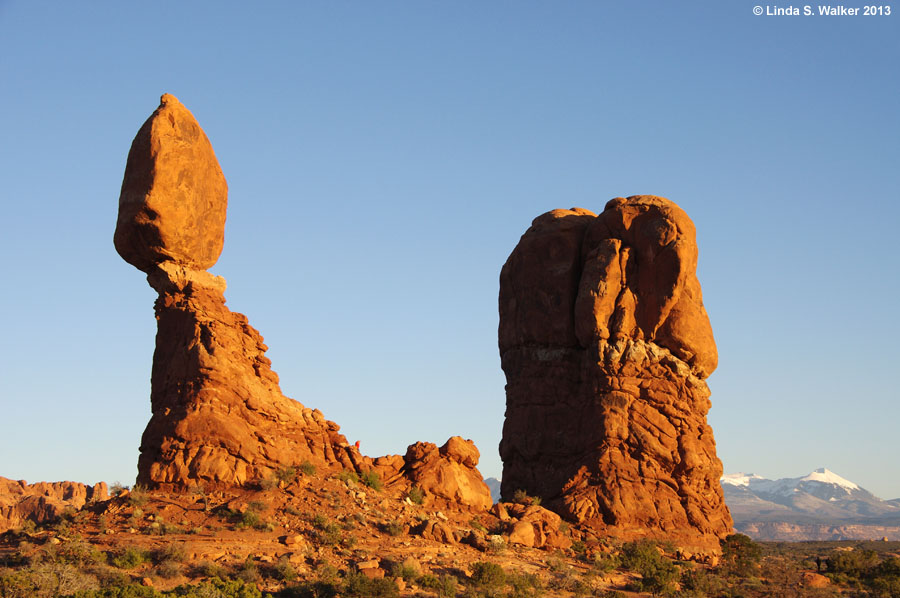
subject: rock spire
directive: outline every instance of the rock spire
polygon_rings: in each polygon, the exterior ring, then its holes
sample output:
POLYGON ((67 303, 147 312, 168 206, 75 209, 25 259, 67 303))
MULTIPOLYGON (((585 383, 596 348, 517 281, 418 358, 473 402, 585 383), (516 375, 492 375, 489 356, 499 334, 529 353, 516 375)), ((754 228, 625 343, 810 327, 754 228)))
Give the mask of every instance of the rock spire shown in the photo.
POLYGON ((222 252, 228 188, 209 140, 191 113, 172 95, 164 94, 159 107, 141 127, 130 148, 122 186, 114 244, 121 257, 147 274, 148 282, 159 294, 154 306, 158 326, 151 378, 151 417, 141 441, 137 483, 152 487, 182 487, 199 483, 209 486, 239 485, 268 476, 277 468, 309 461, 318 465, 333 463, 353 466, 359 455, 350 449, 337 424, 326 420, 322 414, 282 395, 276 374, 271 369, 263 339, 242 314, 231 312, 225 305, 225 280, 207 272, 222 252))
POLYGON ((714 550, 733 525, 718 481, 722 471, 711 429, 706 420, 710 393, 705 380, 717 366, 717 352, 696 273, 698 254, 693 223, 675 203, 653 195, 612 199, 600 215, 578 208, 551 211, 536 218, 505 263, 500 276, 499 348, 507 383, 507 407, 500 452, 503 460, 502 495, 509 498, 517 489, 542 498, 545 504, 569 519, 624 538, 647 536, 665 537, 701 549, 714 550))

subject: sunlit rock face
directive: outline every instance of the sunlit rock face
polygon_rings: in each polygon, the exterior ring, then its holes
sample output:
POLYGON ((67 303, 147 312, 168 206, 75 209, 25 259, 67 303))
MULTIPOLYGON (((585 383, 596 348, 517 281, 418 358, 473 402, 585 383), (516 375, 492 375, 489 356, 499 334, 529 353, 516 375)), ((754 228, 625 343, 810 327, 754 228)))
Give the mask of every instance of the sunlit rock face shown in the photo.
POLYGON ((209 140, 191 113, 173 95, 165 94, 160 105, 140 129, 129 152, 119 203, 119 211, 114 241, 121 257, 147 274, 148 282, 159 294, 154 306, 158 325, 151 380, 151 418, 142 437, 137 482, 150 487, 174 488, 202 484, 208 487, 238 485, 267 477, 280 467, 306 462, 354 467, 360 458, 339 432, 339 427, 318 412, 282 395, 262 338, 243 315, 232 312, 225 306, 225 280, 205 271, 217 261, 224 243, 227 186, 209 140))
POLYGON ((505 263, 500 276, 499 348, 507 383, 507 408, 500 451, 503 462, 502 494, 507 498, 520 489, 537 496, 563 516, 619 537, 663 537, 703 550, 716 550, 719 538, 730 532, 732 522, 719 484, 722 468, 707 419, 710 392, 705 380, 717 366, 717 352, 696 272, 698 254, 694 224, 674 202, 653 195, 612 199, 600 215, 581 209, 551 211, 536 218, 505 263))

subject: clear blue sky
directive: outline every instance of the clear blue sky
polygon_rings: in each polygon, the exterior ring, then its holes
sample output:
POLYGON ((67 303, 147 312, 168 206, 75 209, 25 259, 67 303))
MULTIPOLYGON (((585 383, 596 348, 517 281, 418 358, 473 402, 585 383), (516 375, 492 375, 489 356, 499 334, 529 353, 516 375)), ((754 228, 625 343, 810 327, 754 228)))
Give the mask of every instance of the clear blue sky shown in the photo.
POLYGON ((230 187, 225 251, 212 271, 228 279, 227 302, 263 333, 285 394, 322 411, 368 454, 402 453, 416 439, 442 443, 455 433, 476 440, 486 477, 502 472, 498 454, 505 399, 496 341, 498 277, 501 266, 533 218, 549 209, 579 206, 597 211, 618 195, 658 194, 678 202, 697 223, 701 281, 719 349, 710 416, 725 469, 772 477, 799 476, 823 465, 886 498, 900 497, 900 394, 897 389, 900 210, 900 5, 892 17, 754 17, 752 1, 539 1, 56 2, 0 0, 0 199, 3 207, 0 372, 0 476, 29 480, 134 481, 140 435, 149 417, 149 379, 154 340, 153 293, 142 274, 119 258, 112 245, 119 189, 130 141, 165 91, 174 94, 194 113, 213 143, 230 187))

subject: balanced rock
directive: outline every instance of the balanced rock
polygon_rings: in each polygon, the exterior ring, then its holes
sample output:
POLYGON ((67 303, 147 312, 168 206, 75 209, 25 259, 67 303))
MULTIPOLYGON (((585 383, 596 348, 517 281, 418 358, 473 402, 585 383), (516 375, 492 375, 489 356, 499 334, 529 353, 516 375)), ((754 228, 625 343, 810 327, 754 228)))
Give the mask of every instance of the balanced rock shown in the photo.
POLYGON ((223 246, 227 188, 210 143, 191 114, 173 96, 166 94, 155 112, 141 128, 131 146, 123 182, 115 240, 116 249, 125 260, 147 273, 148 282, 159 294, 154 306, 158 327, 151 379, 151 418, 141 440, 137 482, 152 488, 182 488, 198 483, 208 487, 238 485, 270 476, 278 468, 306 462, 354 467, 353 453, 336 425, 318 412, 282 395, 262 338, 243 315, 232 312, 225 306, 225 280, 204 270, 215 263, 223 246))
POLYGON ((545 505, 567 518, 624 538, 646 536, 664 537, 701 550, 714 550, 733 525, 719 482, 722 470, 706 415, 710 406, 707 378, 717 366, 717 352, 696 273, 698 255, 693 222, 674 202, 653 195, 611 199, 599 216, 585 209, 554 210, 536 218, 508 259, 501 272, 499 343, 502 364, 507 380, 507 408, 500 451, 504 466, 501 493, 508 500, 517 489, 542 498, 545 505))
POLYGON ((171 94, 163 94, 159 107, 141 127, 132 144, 128 157, 119 202, 119 211, 114 240, 117 251, 125 260, 139 269, 149 273, 154 266, 164 261, 171 261, 204 271, 215 264, 223 249, 227 199, 227 185, 209 140, 191 113, 171 94))

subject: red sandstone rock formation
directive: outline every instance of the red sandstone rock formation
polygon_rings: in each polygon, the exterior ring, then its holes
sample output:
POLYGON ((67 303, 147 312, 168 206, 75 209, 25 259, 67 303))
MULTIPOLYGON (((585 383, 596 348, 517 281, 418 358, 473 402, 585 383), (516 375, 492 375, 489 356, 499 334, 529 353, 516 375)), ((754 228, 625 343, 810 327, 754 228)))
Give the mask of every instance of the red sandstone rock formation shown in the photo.
POLYGON ((360 454, 339 432, 339 426, 281 393, 277 376, 271 369, 263 339, 242 314, 232 313, 224 304, 225 279, 204 271, 215 263, 223 247, 227 187, 211 145, 191 113, 168 93, 138 133, 130 149, 120 199, 114 243, 122 258, 146 273, 149 284, 160 294, 155 304, 158 327, 151 380, 152 417, 142 437, 137 483, 153 488, 182 488, 199 483, 207 487, 240 485, 268 477, 278 468, 308 462, 318 465, 340 465, 360 472, 375 470, 387 484, 419 485, 427 501, 479 510, 491 507, 490 492, 476 468, 480 454, 472 443, 455 436, 439 449, 431 443, 412 444, 405 458, 396 455, 371 459, 360 454))
POLYGON ((116 249, 125 260, 146 272, 149 284, 160 294, 155 305, 158 328, 151 380, 152 417, 142 437, 137 482, 150 487, 183 487, 191 484, 238 485, 270 475, 277 468, 301 463, 354 465, 354 454, 334 423, 326 420, 322 414, 282 395, 276 374, 271 370, 263 339, 242 314, 232 313, 225 305, 225 280, 204 271, 215 263, 223 247, 227 187, 210 143, 190 112, 168 93, 138 133, 129 153, 119 204, 119 215, 114 238, 116 249))
POLYGON ((0 477, 0 532, 21 527, 27 521, 42 523, 56 520, 68 509, 81 509, 88 501, 104 501, 108 499, 108 486, 103 482, 90 486, 74 482, 41 482, 30 485, 21 480, 17 481, 0 477))
POLYGON ((408 447, 401 473, 415 486, 425 493, 425 505, 432 505, 436 502, 471 508, 475 510, 488 510, 492 505, 490 491, 476 467, 480 457, 480 453, 472 441, 454 435, 439 449, 434 443, 418 442, 408 447))
POLYGON ((507 381, 507 410, 500 450, 504 465, 501 494, 508 499, 518 488, 544 499, 544 504, 568 518, 621 537, 658 536, 706 549, 716 549, 719 538, 729 533, 732 523, 719 482, 722 470, 706 415, 711 403, 705 379, 717 366, 717 352, 696 275, 697 255, 694 224, 677 205, 661 197, 637 196, 611 200, 599 216, 583 209, 555 210, 536 218, 503 267, 500 278, 499 348, 507 381))

